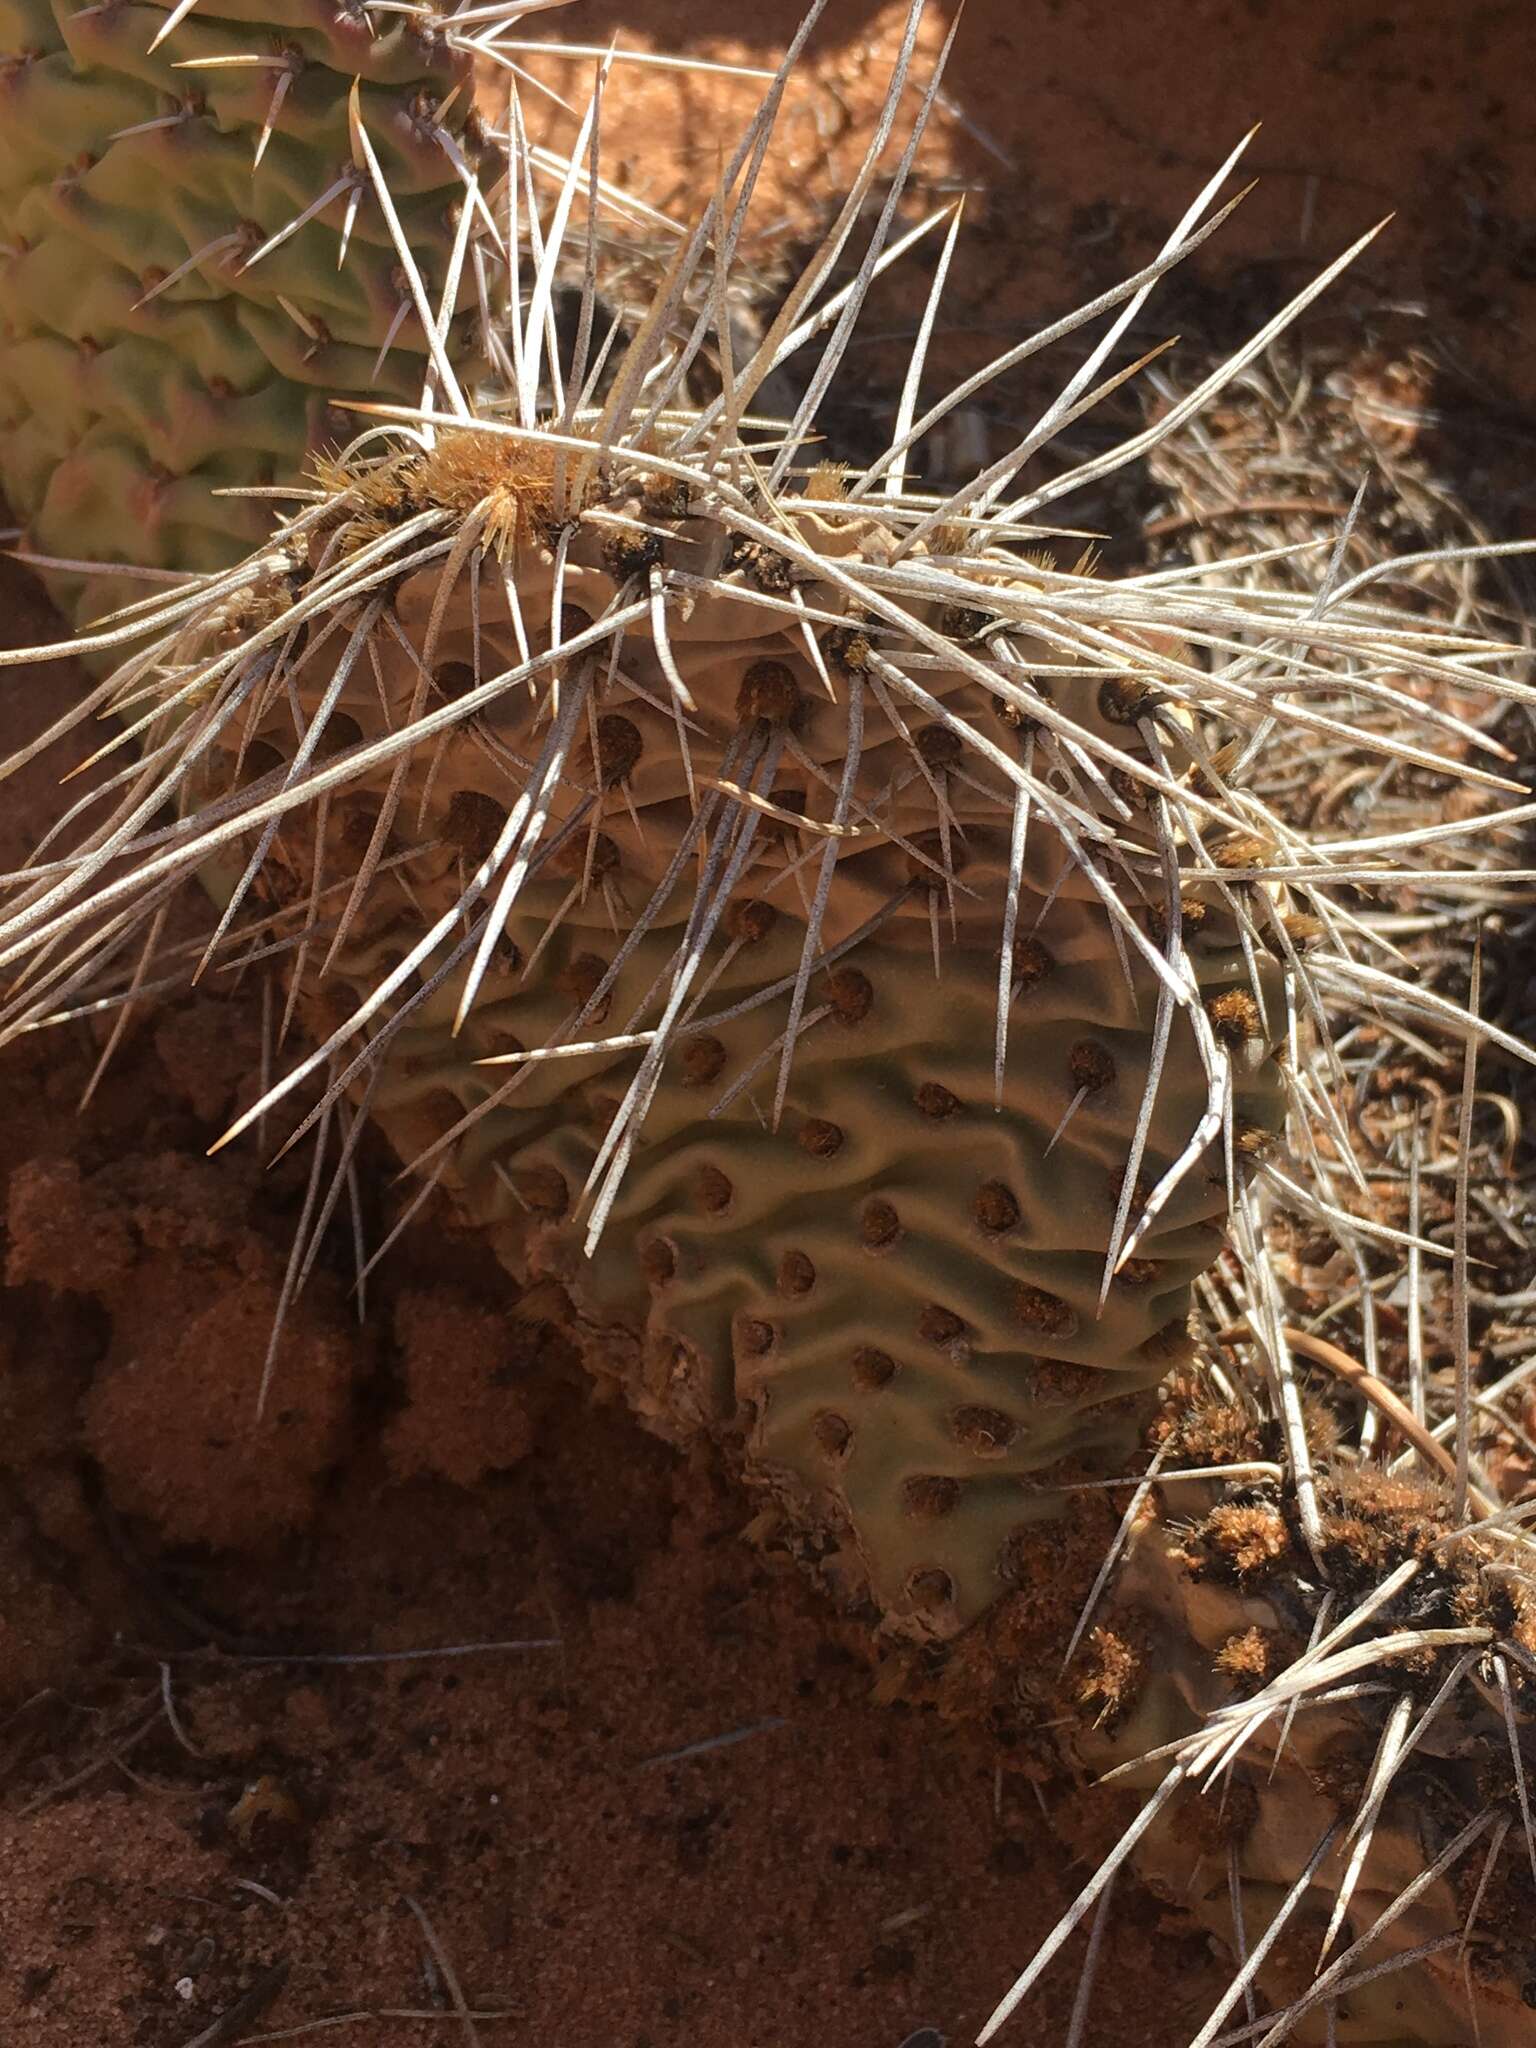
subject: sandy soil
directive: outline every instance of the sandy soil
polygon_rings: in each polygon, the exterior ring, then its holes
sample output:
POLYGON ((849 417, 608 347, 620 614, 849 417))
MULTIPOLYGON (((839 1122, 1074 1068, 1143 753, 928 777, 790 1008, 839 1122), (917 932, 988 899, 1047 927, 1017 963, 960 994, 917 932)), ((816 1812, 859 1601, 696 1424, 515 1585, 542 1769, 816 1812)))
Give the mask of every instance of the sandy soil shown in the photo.
MULTIPOLYGON (((913 181, 914 195, 935 204, 965 194, 965 226, 947 290, 935 363, 974 365, 1151 258, 1183 211, 1248 130, 1261 122, 1236 181, 1258 184, 1180 284, 1160 291, 1155 336, 1222 324, 1235 342, 1371 228, 1392 219, 1351 271, 1353 304, 1389 303, 1416 321, 1489 396, 1536 399, 1536 366, 1527 342, 1536 308, 1536 139, 1518 113, 1517 82, 1536 66, 1536 13, 1516 0, 1458 8, 1416 0, 1343 8, 1312 0, 1191 0, 1126 7, 1120 0, 971 0, 960 22, 913 181), (1220 310, 1201 287, 1219 280, 1220 310)), ((799 77, 789 90, 757 215, 760 253, 818 231, 828 199, 854 179, 904 30, 907 0, 830 0, 799 77)), ((663 206, 694 205, 763 87, 755 82, 698 81, 631 66, 619 119, 610 94, 605 174, 663 206)), ((774 65, 803 13, 798 0, 768 0, 722 13, 718 33, 695 0, 594 0, 563 18, 597 43, 617 33, 627 47, 692 50, 719 63, 774 65)), ((932 0, 921 27, 907 104, 911 106, 959 12, 950 0, 932 0)), ((897 343, 907 341, 928 282, 921 268, 886 298, 897 343)), ((591 67, 537 65, 579 101, 591 67)), ((866 373, 882 363, 881 321, 857 347, 866 373)))
MULTIPOLYGON (((1049 1822, 1091 1825, 1035 1752, 874 1700, 862 1650, 799 1582, 737 1540, 745 1510, 707 1467, 683 1464, 598 1398, 478 1247, 432 1216, 403 1240, 356 1321, 343 1246, 321 1264, 274 1362, 267 1411, 254 1421, 270 1316, 304 1189, 301 1159, 264 1173, 258 1147, 201 1155, 254 1085, 257 992, 223 988, 142 1016, 83 1114, 75 1110, 100 1048, 84 1026, 11 1050, 0 1063, 0 1188, 8 1224, 0 1337, 0 2033, 46 2048, 202 2048, 295 2036, 331 2016, 337 2041, 401 2048, 445 2037, 575 2048, 896 2048, 921 2027, 966 2040, 1078 1877, 1049 1822)), ((1179 308, 1211 334, 1219 282, 1247 321, 1393 204, 1400 219, 1365 259, 1361 295, 1433 306, 1436 344, 1484 396, 1536 399, 1520 331, 1536 311, 1536 146, 1517 115, 1516 82, 1536 54, 1536 21, 1523 5, 1363 9, 1186 0, 1178 8, 972 0, 956 46, 923 193, 970 192, 940 367, 965 367, 1145 257, 1241 129, 1265 115, 1251 164, 1265 176, 1179 308)), ((784 246, 816 231, 819 204, 855 170, 901 10, 835 0, 788 118, 789 162, 766 212, 784 246)), ((1208 1979, 1203 1947, 1144 1897, 1119 1913, 1093 2048, 1176 2042, 1208 1979)), ((641 80, 606 165, 664 204, 698 188, 746 98, 736 87, 641 80)), ((568 21, 753 62, 778 49, 796 8, 759 0, 747 42, 700 35, 696 0, 601 0, 568 21)), ((53 811, 58 758, 5 785, 0 856, 12 866, 53 811)), ((73 682, 54 668, 11 677, 0 697, 0 753, 41 727, 73 682)), ((923 286, 882 300, 861 382, 889 386, 923 286)), ((36 593, 7 569, 0 610, 13 643, 50 631, 36 593)), ((1099 1538, 1091 1531, 1041 1568, 1068 1617, 1099 1538)), ((1072 1974, 1061 1972, 1018 2038, 1064 2039, 1072 1974)), ((388 1161, 370 1157, 363 1177, 372 1228, 392 1213, 388 1161)), ((983 426, 1003 430, 1024 383, 999 397, 983 426)), ((950 20, 939 5, 923 35, 930 53, 950 20)))

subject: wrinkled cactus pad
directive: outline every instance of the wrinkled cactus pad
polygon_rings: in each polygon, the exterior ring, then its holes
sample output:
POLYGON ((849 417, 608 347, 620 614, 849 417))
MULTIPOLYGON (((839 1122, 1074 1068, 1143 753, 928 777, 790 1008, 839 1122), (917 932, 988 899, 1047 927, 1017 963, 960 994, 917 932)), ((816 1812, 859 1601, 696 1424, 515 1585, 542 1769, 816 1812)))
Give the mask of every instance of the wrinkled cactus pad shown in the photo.
MULTIPOLYGON (((996 1600, 1034 1523, 1062 1506, 1043 1476, 1071 1459, 1120 1470, 1157 1382, 1189 1353, 1190 1283, 1222 1249, 1230 1164, 1219 1128, 1129 1257, 1105 1274, 1132 1156, 1143 1196, 1181 1159, 1207 1111, 1213 1050, 1229 1074, 1236 1159, 1280 1118, 1278 970, 1240 942, 1226 880, 1186 888, 1178 909, 1205 1034, 1177 1010, 1149 1092, 1160 982, 1046 816, 1020 825, 1017 890, 1009 897, 1016 814, 1007 763, 1055 760, 1064 815, 1144 875, 1146 902, 1126 922, 1149 951, 1168 941, 1165 889, 1133 767, 1095 778, 1023 706, 1144 763, 1150 698, 1135 669, 1066 664, 1016 632, 995 651, 985 622, 934 603, 915 615, 937 641, 964 627, 949 668, 908 636, 854 616, 837 582, 798 563, 879 563, 890 537, 880 523, 830 497, 782 503, 791 555, 733 545, 716 524, 614 486, 553 537, 547 485, 526 482, 507 556, 408 577, 336 692, 319 664, 300 688, 327 745, 375 745, 536 650, 568 645, 603 616, 630 615, 622 631, 562 660, 548 689, 508 691, 411 754, 351 780, 325 811, 326 843, 284 832, 281 870, 293 895, 374 864, 372 885, 312 996, 319 1035, 384 981, 495 846, 550 736, 569 727, 541 838, 459 1035, 460 971, 402 1014, 370 1108, 405 1158, 428 1158, 516 1272, 559 1280, 595 1371, 620 1377, 638 1412, 680 1440, 702 1429, 737 1446, 747 1475, 777 1498, 799 1546, 904 1631, 950 1635, 996 1600), (708 580, 695 601, 670 604, 661 640, 643 591, 671 568, 708 580), (616 1144, 633 1148, 598 1232, 586 1198, 616 1144), (648 1088, 643 1121, 617 1115, 636 1085, 648 1088), (576 1057, 520 1060, 519 1054, 586 1043, 576 1057), (999 980, 1007 1038, 997 1087, 999 980)), ((370 541, 391 487, 409 510, 471 452, 446 435, 435 458, 363 473, 369 515, 314 542, 317 564, 370 541)), ((242 733, 245 772, 280 758, 292 710, 279 698, 242 733)), ((1000 577, 999 608, 1028 601, 1000 577)), ((211 787, 233 766, 216 748, 211 787)))

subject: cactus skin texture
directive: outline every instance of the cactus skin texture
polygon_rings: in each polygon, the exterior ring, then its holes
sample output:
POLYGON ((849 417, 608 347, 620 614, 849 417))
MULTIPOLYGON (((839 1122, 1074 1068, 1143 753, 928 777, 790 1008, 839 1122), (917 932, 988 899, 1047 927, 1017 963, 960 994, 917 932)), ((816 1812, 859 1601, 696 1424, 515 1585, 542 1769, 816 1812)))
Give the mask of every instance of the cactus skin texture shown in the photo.
MULTIPOLYGON (((352 431, 329 402, 357 395, 415 398, 421 391, 426 346, 389 231, 372 193, 363 188, 345 264, 336 262, 346 191, 269 254, 241 267, 340 177, 355 177, 348 127, 348 87, 359 82, 362 113, 419 267, 430 284, 445 272, 460 177, 436 132, 438 106, 468 78, 465 60, 393 15, 382 33, 362 14, 316 0, 205 0, 153 51, 167 13, 127 0, 73 9, 61 0, 0 0, 0 482, 35 551, 50 557, 131 563, 180 572, 220 568, 257 544, 269 525, 269 507, 215 491, 293 481, 309 450, 352 431), (252 161, 276 88, 289 79, 258 167, 252 161), (263 58, 262 64, 219 65, 234 56, 263 58)), ((126 593, 112 578, 60 574, 54 590, 75 619, 95 617, 126 593)), ((445 125, 473 157, 463 90, 445 125)), ((459 355, 472 338, 459 315, 447 343, 459 355)))
MULTIPOLYGON (((794 1545, 904 1633, 953 1635, 1005 1590, 1016 1546, 1062 1498, 1039 1478, 1067 1460, 1122 1470, 1158 1380, 1187 1354, 1191 1282, 1221 1249, 1227 1196, 1222 1146, 1213 1145, 1099 1300, 1120 1190, 1146 1085, 1158 989, 1047 822, 1025 837, 1002 1097, 994 1104, 994 1043, 1012 808, 995 766, 936 713, 957 714, 1016 759, 1045 746, 1031 724, 958 669, 917 668, 934 711, 898 706, 889 679, 922 651, 889 631, 822 626, 813 650, 784 594, 819 619, 848 611, 837 584, 732 546, 718 525, 649 504, 643 569, 614 519, 641 516, 623 480, 562 531, 561 640, 626 604, 647 575, 685 567, 711 588, 671 614, 664 662, 646 617, 626 628, 610 678, 607 653, 568 660, 559 687, 590 692, 546 828, 549 853, 518 900, 461 1036, 452 1036, 461 976, 414 1009, 395 1040, 369 1109, 405 1158, 433 1150, 464 1212, 487 1229, 513 1272, 561 1282, 594 1370, 621 1377, 636 1410, 679 1441, 704 1430, 734 1447, 747 1476, 778 1501, 794 1545), (474 1064, 504 1052, 644 1030, 698 904, 693 839, 711 844, 724 898, 691 1013, 684 1007, 616 1201, 589 1256, 574 1208, 643 1052, 624 1048, 503 1070, 474 1064), (782 1111, 773 1116, 780 1047, 823 859, 832 851, 818 945, 782 1111), (685 763, 666 665, 690 693, 685 763), (833 837, 853 721, 856 770, 833 837), (729 797, 750 784, 773 809, 729 797)), ((450 909, 519 794, 548 706, 520 691, 413 760, 393 799, 386 768, 330 803, 327 847, 284 833, 292 894, 419 837, 430 850, 378 878, 334 962, 317 1028, 365 998, 429 917, 450 909)), ((519 622, 490 577, 425 570, 393 594, 402 637, 380 627, 334 706, 339 738, 372 744, 411 719, 424 674, 449 695, 518 660, 519 630, 535 648, 556 645, 547 490, 520 506, 533 531, 511 558, 519 622)), ((1194 975, 1217 1025, 1230 1013, 1236 1128, 1273 1130, 1283 1107, 1272 1043, 1284 1012, 1274 967, 1249 962, 1210 882, 1184 904, 1194 975)), ((1179 1158, 1205 1111, 1209 1084, 1191 1022, 1176 1018, 1140 1161, 1149 1185, 1179 1158)), ((1087 669, 1048 686, 1068 729, 1143 755, 1121 677, 1087 669)), ((784 498, 785 529, 823 561, 878 560, 888 533, 853 506, 784 498)), ((412 507, 466 451, 447 436, 432 461, 409 464, 412 507)), ((279 698, 247 740, 279 759, 290 708, 279 698)), ((371 538, 372 519, 325 535, 325 561, 371 538)), ((1133 802, 1114 820, 1127 847, 1146 843, 1133 802)), ((323 696, 324 669, 298 683, 307 720, 323 696)), ((229 784, 234 762, 215 752, 210 790, 229 784)), ((936 604, 918 614, 936 633, 953 624, 936 604)), ((1087 821, 1114 814, 1107 784, 1087 821)), ((1047 660, 1023 637, 1010 658, 1047 660)), ((358 479, 383 498, 389 474, 358 479)))
MULTIPOLYGON (((1072 1090, 1065 1054, 1083 1039, 1083 998, 1113 993, 1114 964, 1094 955, 1092 917, 1057 912, 1050 935, 1065 935, 1057 991, 1025 997, 1002 1115, 993 1113, 990 1041, 995 985, 991 953, 952 948, 937 982, 922 948, 865 942, 812 995, 830 1014, 806 1036, 776 1132, 742 1101, 711 1119, 719 1086, 692 1077, 727 1051, 722 1080, 772 1049, 774 1026, 759 1013, 685 1041, 654 1103, 625 1189, 593 1259, 580 1258, 580 1234, 550 1214, 532 1227, 508 1214, 516 1197, 556 1209, 581 1185, 624 1078, 603 1076, 494 1112, 472 1133, 463 1201, 471 1214, 493 1210, 492 1231, 519 1270, 559 1277, 593 1371, 620 1376, 635 1409, 679 1442, 708 1430, 779 1504, 778 1534, 851 1597, 864 1597, 899 1632, 950 1636, 985 1611, 1010 1583, 1017 1552, 1064 1503, 1049 1474, 1074 1459, 1096 1473, 1120 1468, 1153 1386, 1186 1345, 1190 1282, 1220 1248, 1221 1197, 1203 1186, 1145 1241, 1132 1278, 1115 1281, 1103 1316, 1094 1315, 1116 1196, 1112 1157, 1145 1070, 1144 1034, 1093 1009, 1094 1045, 1115 1047, 1124 1094, 1086 1110, 1048 1163, 1041 1155, 1072 1090), (508 1168, 516 1195, 484 1175, 493 1162, 508 1168)), ((794 975, 801 933, 794 929, 756 944, 714 987, 722 1008, 794 975)), ((1169 1076, 1155 1148, 1160 1165, 1175 1153, 1197 1084, 1193 1073, 1169 1076)), ((467 1109, 482 1091, 411 1034, 427 1082, 467 1109)), ((626 1006, 665 960, 644 947, 614 994, 626 1006)), ((378 1098, 385 1130, 411 1113, 398 1080, 378 1098)), ((535 1004, 512 1003, 503 1012, 515 1030, 535 1004)), ((1215 978, 1233 973, 1231 955, 1204 963, 1215 978)), ((1268 1107, 1262 1081, 1249 1090, 1250 1108, 1268 1107)), ((569 1009, 556 980, 548 1010, 569 1009)))

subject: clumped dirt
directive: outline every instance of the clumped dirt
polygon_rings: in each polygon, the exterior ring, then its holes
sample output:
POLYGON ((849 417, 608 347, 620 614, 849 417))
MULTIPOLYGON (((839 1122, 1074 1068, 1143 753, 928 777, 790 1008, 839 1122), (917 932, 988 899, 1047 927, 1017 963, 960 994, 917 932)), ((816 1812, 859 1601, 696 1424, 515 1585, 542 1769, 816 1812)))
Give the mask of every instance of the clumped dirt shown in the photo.
MULTIPOLYGON (((1246 338, 1256 308, 1267 314, 1387 215, 1391 223, 1351 271, 1357 300, 1406 308, 1481 385, 1528 404, 1536 395, 1528 336, 1536 309, 1536 139, 1519 116, 1514 84, 1536 65, 1536 16, 1518 0, 1496 0, 1463 9, 1397 4, 1339 9, 1316 0, 1198 0, 1127 7, 1118 0, 970 0, 960 21, 911 187, 932 204, 965 194, 965 215, 938 338, 973 366, 1147 261, 1245 132, 1261 122, 1236 179, 1257 186, 1191 265, 1189 285, 1160 291, 1159 335, 1190 330, 1189 296, 1217 281, 1231 340, 1246 338)), ((757 259, 823 231, 829 205, 855 177, 903 34, 908 0, 831 0, 786 100, 755 209, 757 259)), ((605 108, 605 175, 661 206, 692 205, 709 186, 763 88, 759 81, 703 79, 631 65, 605 108)), ((803 12, 799 0, 769 0, 728 14, 715 32, 692 0, 595 0, 579 9, 583 37, 759 67, 776 65, 803 12)), ((909 109, 960 12, 952 0, 933 0, 919 31, 909 109)), ((881 338, 879 320, 856 346, 866 375, 892 340, 908 344, 928 278, 894 285, 886 303, 912 316, 902 334, 881 338)), ((592 66, 539 66, 579 102, 592 66)))
MULTIPOLYGON (((315 2036, 391 2048, 454 2037, 570 2048, 896 2048, 922 2027, 965 2041, 1081 1879, 1060 1839, 1107 1835, 1119 1807, 1083 1808, 1031 1739, 1014 1741, 882 1698, 863 1645, 782 1562, 738 1541, 748 1509, 708 1463, 679 1460, 601 1396, 483 1252, 442 1213, 422 1215, 371 1280, 359 1321, 345 1224, 316 1266, 271 1360, 267 1341, 306 1187, 303 1151, 265 1168, 280 1135, 203 1157, 256 1087, 259 992, 226 985, 139 1016, 80 1114, 103 1041, 86 1022, 11 1049, 0 1062, 0 1191, 6 1227, 0 1342, 0 2033, 45 2048, 207 2048, 315 2036)), ((1431 309, 1426 336, 1485 396, 1536 397, 1519 331, 1536 313, 1536 148, 1508 97, 1536 54, 1526 7, 1358 11, 1202 0, 1172 8, 971 0, 935 124, 924 194, 972 193, 934 375, 963 370, 1147 257, 1242 127, 1269 116, 1252 161, 1265 182, 1182 290, 1210 338, 1220 282, 1244 323, 1393 204, 1401 220, 1366 259, 1366 294, 1431 309)), ((759 262, 809 238, 857 164, 903 9, 835 0, 792 101, 759 262)), ((1148 1898, 1126 1895, 1113 1923, 1092 2048, 1185 2039, 1215 1983, 1202 1944, 1148 1898)), ((742 87, 632 73, 605 169, 665 205, 697 192, 747 102, 742 87)), ((601 0, 561 24, 751 63, 776 55, 798 12, 792 0, 754 5, 743 41, 701 36, 692 0, 601 0)), ((0 755, 42 727, 79 678, 55 667, 9 676, 0 697, 0 755)), ((5 785, 0 860, 14 867, 55 810, 60 756, 5 785)), ((1074 1613, 1103 1537, 1085 1525, 1041 1558, 1042 1635, 1074 1613)), ((927 280, 882 298, 860 379, 889 390, 927 280)), ((57 630, 29 584, 0 571, 5 634, 19 645, 57 630)), ((390 1161, 365 1152, 359 1178, 371 1242, 395 1213, 390 1161)), ((1065 2038, 1073 1971, 1052 1976, 1018 2038, 1065 2038)), ((951 18, 941 4, 923 33, 930 56, 951 18)), ((1006 394, 983 431, 1010 425, 1006 394)))

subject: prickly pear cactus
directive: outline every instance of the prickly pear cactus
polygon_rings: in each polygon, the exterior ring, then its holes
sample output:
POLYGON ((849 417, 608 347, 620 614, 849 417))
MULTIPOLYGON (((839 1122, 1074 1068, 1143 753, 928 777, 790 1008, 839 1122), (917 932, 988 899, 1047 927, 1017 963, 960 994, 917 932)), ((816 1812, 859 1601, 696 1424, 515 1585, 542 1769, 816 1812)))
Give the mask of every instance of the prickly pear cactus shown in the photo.
MULTIPOLYGON (((903 1629, 952 1635, 996 1599, 1033 1524, 1061 1504, 1039 1477, 1068 1459, 1117 1470, 1135 1443, 1150 1389, 1189 1349, 1190 1283, 1222 1247, 1229 1163, 1219 1126, 1129 1258, 1115 1228, 1129 1163, 1151 1190, 1196 1140, 1218 1075, 1240 1145, 1277 1126, 1284 1099, 1273 1057, 1284 1008, 1270 955, 1244 950, 1222 885, 1192 887, 1181 906, 1191 997, 1154 1062, 1167 894, 1148 821, 1155 710, 1130 640, 1120 669, 1061 663, 1027 629, 1032 588, 999 562, 983 614, 921 603, 908 632, 858 617, 830 568, 860 578, 889 553, 889 530, 856 504, 788 496, 775 507, 786 553, 643 492, 643 473, 618 463, 555 538, 550 485, 517 478, 516 522, 526 530, 500 576, 433 567, 402 581, 328 710, 327 735, 369 749, 536 650, 587 639, 537 690, 507 690, 404 765, 353 778, 327 807, 325 847, 285 832, 287 889, 422 846, 373 884, 315 998, 344 1012, 365 999, 429 920, 448 912, 534 788, 544 821, 511 915, 499 915, 472 1010, 455 1037, 466 981, 457 971, 403 1016, 370 1108, 406 1158, 427 1153, 515 1271, 561 1281, 595 1371, 620 1375, 637 1410, 680 1440, 704 1430, 730 1442, 782 1508, 797 1545, 903 1629), (1094 853, 1111 848, 1145 874, 1146 898, 1119 926, 1093 885, 1094 853), (497 1069, 487 1058, 593 1042, 593 1051, 497 1069), (1046 772, 1033 822, 1014 803, 1029 763, 1046 772), (1114 783, 1086 768, 1092 748, 1124 755, 1114 783), (659 627, 647 593, 687 577, 659 627)), ((482 503, 509 489, 520 457, 468 432, 444 435, 433 455, 364 469, 311 546, 332 567, 473 464, 482 503)), ((244 745, 278 754, 292 725, 286 695, 242 728, 244 745)), ((209 793, 232 782, 234 757, 210 752, 209 793)), ((1166 771, 1190 769, 1175 723, 1166 734, 1166 771)), ((300 688, 308 721, 326 696, 322 670, 300 688)))
MULTIPOLYGON (((76 8, 66 0, 0 0, 0 481, 35 550, 47 556, 188 572, 223 566, 261 539, 271 508, 218 491, 293 482, 311 448, 347 438, 355 426, 330 403, 357 395, 419 397, 430 352, 414 289, 349 121, 350 92, 434 315, 468 163, 479 156, 466 60, 408 16, 319 0, 200 0, 192 11, 114 0, 76 8)), ((98 616, 123 590, 109 578, 62 574, 55 587, 75 617, 98 616)), ((477 343, 469 309, 447 323, 445 352, 461 362, 477 343)))
MULTIPOLYGON (((302 1286, 372 1117, 426 1192, 443 1187, 654 1428, 720 1444, 764 1500, 758 1518, 870 1617, 909 1666, 954 1671, 1012 1613, 1086 1486, 1134 1476, 1159 1384, 1202 1366, 1262 1433, 1210 1441, 1214 1491, 1182 1533, 1140 1493, 1096 1637, 1087 1765, 1167 1742, 1175 1761, 1110 1861, 1176 1880, 1235 1955, 1233 1987, 1196 2047, 1314 2028, 1320 2039, 1443 2048, 1474 2003, 1447 1971, 1462 1865, 1422 1834, 1416 1875, 1397 1764, 1413 1751, 1457 1853, 1524 1814, 1525 1592, 1485 1599, 1487 1571, 1447 1514, 1368 1490, 1358 1460, 1313 1461, 1283 1346, 1213 1365, 1213 1308, 1279 1330, 1261 1208, 1277 1187, 1332 1220, 1348 1148, 1329 1013, 1473 1024, 1399 975, 1360 893, 1411 863, 1418 835, 1342 844, 1265 799, 1260 769, 1356 750, 1374 776, 1451 774, 1469 837, 1511 758, 1435 694, 1523 696, 1493 643, 1390 605, 1366 578, 1305 592, 1198 564, 1105 580, 1039 522, 1054 502, 1154 448, 1265 350, 1273 324, 1139 437, 1043 481, 1031 465, 1057 428, 1077 417, 1155 278, 1195 244, 1216 180, 1155 262, 1092 310, 1119 313, 1021 444, 942 501, 911 481, 918 448, 965 392, 920 407, 922 340, 889 447, 859 474, 818 466, 816 419, 897 216, 908 150, 850 282, 834 287, 901 95, 922 5, 916 0, 884 124, 826 244, 743 361, 727 317, 729 271, 782 74, 618 362, 598 334, 590 264, 576 340, 553 374, 550 288, 583 167, 580 147, 510 297, 502 390, 466 394, 447 379, 310 473, 269 543, 83 639, 122 666, 90 705, 121 714, 128 767, 60 825, 38 863, 5 880, 0 1037, 135 1002, 160 961, 168 901, 184 884, 219 901, 207 954, 264 970, 304 1044, 230 1136, 308 1091, 315 1174, 286 1295, 302 1286), (1209 1855, 1183 1847, 1185 1783, 1241 1762, 1243 1799, 1217 1849, 1234 1917, 1223 1924, 1209 1855), (1322 1912, 1334 1976, 1293 1998, 1273 1975, 1298 1909, 1322 1912), (1432 1963, 1422 2021, 1357 1967, 1361 1944, 1397 1929, 1396 1964, 1432 1963), (1357 1818, 1300 1850, 1291 1825, 1325 1774, 1357 1818), (757 411, 774 377, 826 333, 785 420, 757 411), (1469 1750, 1435 1718, 1467 1685, 1469 1750), (720 368, 711 400, 689 382, 707 342, 720 368), (1248 2011, 1262 1969, 1289 2006, 1248 2011)), ((1508 1942, 1487 1961, 1501 2027, 1518 2002, 1518 1955, 1508 1942)), ((1032 1704, 1039 1643, 990 1674, 1032 1704)), ((1106 1895, 1095 1878, 1060 1939, 1106 1895)))

